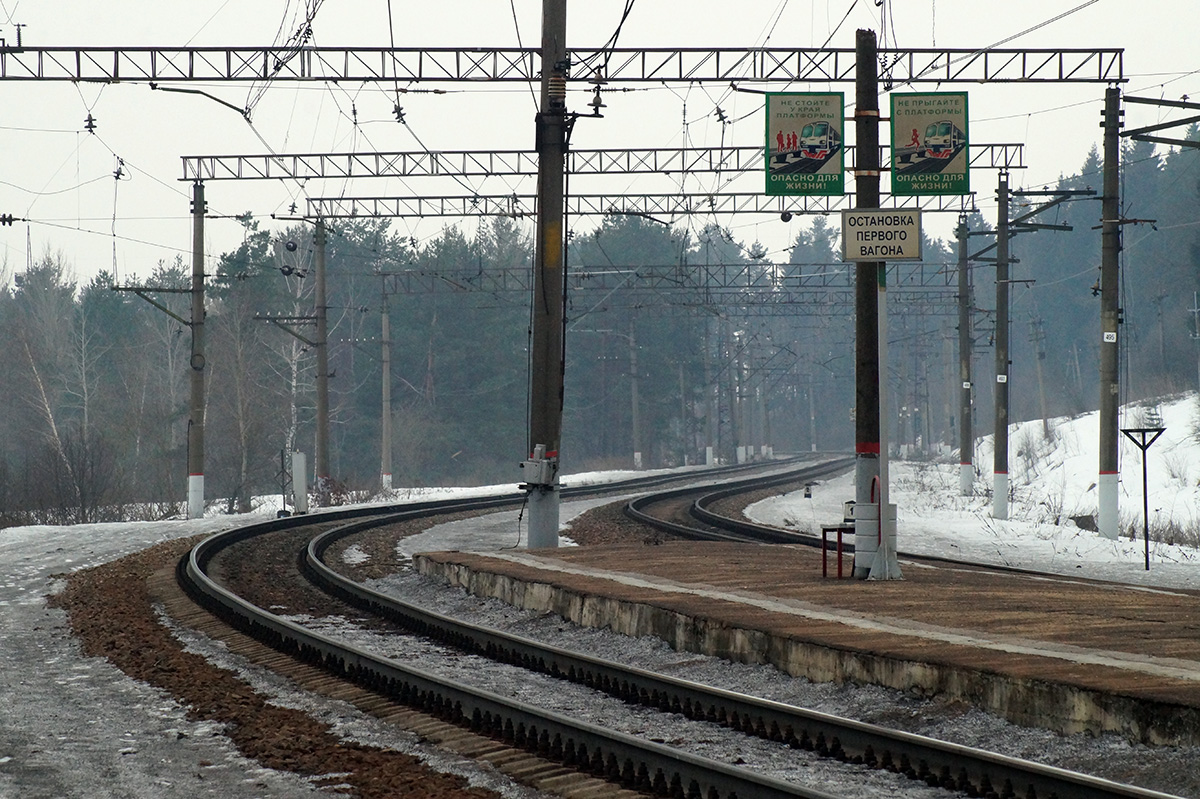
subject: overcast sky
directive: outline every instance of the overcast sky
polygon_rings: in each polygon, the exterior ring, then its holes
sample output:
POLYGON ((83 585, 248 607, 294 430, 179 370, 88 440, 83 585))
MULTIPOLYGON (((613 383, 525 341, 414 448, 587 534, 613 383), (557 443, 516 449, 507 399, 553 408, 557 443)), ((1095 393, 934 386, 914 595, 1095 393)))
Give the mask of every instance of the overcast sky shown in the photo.
MULTIPOLYGON (((525 87, 449 87, 451 94, 404 94, 407 127, 393 117, 394 86, 276 83, 255 103, 251 126, 235 112, 205 97, 152 91, 146 84, 5 83, 0 128, 0 211, 32 221, 0 229, 4 279, 49 250, 61 251, 81 281, 114 265, 121 279, 147 275, 158 261, 190 256, 189 186, 181 181, 181 155, 532 148, 534 99, 525 87), (83 128, 89 113, 97 121, 94 135, 83 128)), ((856 28, 875 29, 882 47, 1124 48, 1125 93, 1171 99, 1200 98, 1200 60, 1194 43, 1196 0, 1151 0, 1138 4, 1108 0, 908 1, 877 7, 874 0, 635 0, 617 46, 853 47, 856 28)), ((11 46, 19 23, 26 46, 264 46, 282 43, 303 21, 304 5, 296 0, 194 0, 186 4, 159 0, 0 0, 0 33, 11 46)), ((535 0, 440 0, 323 0, 312 26, 316 46, 536 46, 540 41, 541 4, 535 0)), ((1037 86, 952 84, 941 89, 970 92, 971 138, 974 143, 1025 142, 1027 169, 1013 174, 1013 187, 1039 188, 1079 169, 1091 146, 1099 142, 1102 84, 1037 86)), ((711 85, 645 86, 607 93, 604 120, 580 120, 572 142, 575 148, 762 145, 762 97, 711 85), (733 124, 717 121, 717 106, 733 124)), ((252 211, 269 227, 305 196, 467 193, 461 185, 427 179, 299 186, 286 183, 209 182, 210 213, 229 215, 252 211)), ((622 0, 595 1, 568 5, 568 47, 599 47, 614 32, 624 6, 622 0)), ((716 219, 747 244, 760 239, 778 260, 806 220, 744 217, 716 219)), ((671 190, 671 181, 630 175, 571 185, 576 191, 645 193, 671 190)), ((214 218, 208 225, 208 251, 214 255, 235 247, 242 234, 236 222, 214 218)), ((465 181, 478 194, 532 193, 534 186, 504 177, 465 181)), ((242 108, 262 86, 189 84, 242 108)), ((979 208, 993 218, 995 172, 977 169, 971 177, 979 208)), ((395 220, 393 228, 423 241, 435 236, 451 219, 395 220)), ((1125 124, 1132 127, 1186 114, 1130 105, 1125 124)), ((853 85, 812 84, 788 86, 793 91, 843 91, 852 99, 853 85)), ((730 185, 740 191, 762 191, 762 174, 755 171, 730 185)), ((586 112, 589 95, 582 80, 568 98, 573 108, 586 112)), ((944 213, 926 224, 937 235, 948 235, 955 217, 944 213)), ((1089 206, 1070 221, 1091 226, 1096 209, 1089 206)), ((675 221, 696 230, 713 219, 697 217, 675 221)), ((709 176, 688 183, 690 190, 714 184, 709 176)), ((583 218, 575 227, 590 231, 597 221, 583 218)))

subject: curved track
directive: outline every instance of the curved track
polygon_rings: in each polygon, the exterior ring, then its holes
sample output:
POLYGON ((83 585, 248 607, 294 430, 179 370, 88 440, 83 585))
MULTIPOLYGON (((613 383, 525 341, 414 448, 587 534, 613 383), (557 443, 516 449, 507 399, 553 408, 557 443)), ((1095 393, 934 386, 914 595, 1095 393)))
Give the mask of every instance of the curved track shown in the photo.
MULTIPOLYGON (((338 574, 323 563, 322 554, 336 541, 370 528, 404 519, 516 503, 519 496, 450 503, 430 503, 360 519, 370 510, 319 515, 321 522, 346 522, 315 536, 306 548, 302 566, 316 583, 354 605, 394 621, 411 631, 439 639, 462 649, 577 682, 632 702, 731 727, 752 735, 839 759, 903 773, 914 779, 979 796, 1016 797, 1160 797, 1164 795, 917 736, 901 733, 621 666, 441 616, 373 591, 338 574)), ((458 723, 643 792, 684 797, 826 797, 830 794, 781 782, 528 706, 494 694, 465 688, 313 632, 253 605, 218 584, 207 573, 209 564, 224 548, 259 535, 318 519, 282 520, 213 537, 196 547, 181 564, 180 575, 191 591, 234 623, 277 648, 321 665, 334 673, 458 723)), ((673 490, 639 502, 645 508, 678 503, 682 497, 692 506, 709 506, 731 494, 813 479, 847 467, 845 460, 740 481, 720 490, 673 490)), ((732 531, 709 530, 704 535, 744 540, 753 533, 744 529, 732 531)), ((798 543, 799 535, 773 530, 774 539, 798 543)), ((709 524, 725 524, 717 513, 709 524)))

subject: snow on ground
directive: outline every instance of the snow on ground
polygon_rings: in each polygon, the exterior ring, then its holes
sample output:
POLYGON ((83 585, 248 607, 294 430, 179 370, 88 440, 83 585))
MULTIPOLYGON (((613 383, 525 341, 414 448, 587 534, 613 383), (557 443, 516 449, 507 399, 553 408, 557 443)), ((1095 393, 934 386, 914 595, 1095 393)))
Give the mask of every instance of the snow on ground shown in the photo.
POLYGON ((185 709, 162 692, 135 681, 102 659, 81 657, 61 610, 47 608, 45 597, 60 581, 53 575, 106 562, 172 538, 217 531, 243 519, 178 522, 11 528, 0 533, 0 707, 0 797, 51 799, 109 797, 140 799, 211 797, 298 797, 323 795, 298 776, 265 769, 239 755, 216 724, 188 721, 185 709))
MULTIPOLYGON (((0 529, 0 701, 7 710, 0 720, 0 797, 293 797, 319 794, 297 776, 264 770, 239 756, 214 725, 192 723, 170 698, 128 678, 103 660, 81 658, 60 611, 47 608, 44 597, 59 584, 58 574, 107 562, 160 542, 272 517, 279 501, 266 498, 251 516, 214 516, 192 521, 0 529)), ((1044 441, 1039 423, 1015 425, 1011 438, 1010 477, 1015 488, 1008 521, 993 520, 984 490, 991 487, 991 442, 984 440, 977 451, 976 497, 958 497, 958 464, 893 462, 891 497, 899 506, 899 538, 901 551, 950 554, 1083 576, 1200 589, 1200 551, 1194 546, 1200 527, 1200 443, 1196 440, 1197 402, 1193 395, 1161 404, 1159 411, 1167 433, 1149 449, 1150 524, 1194 545, 1152 543, 1150 573, 1145 573, 1141 540, 1108 541, 1068 520, 1095 512, 1096 414, 1052 422, 1052 440, 1044 441)), ((520 511, 513 510, 443 526, 405 544, 406 551, 458 548, 501 549, 524 545, 520 511)), ((854 496, 850 475, 814 487, 812 499, 796 494, 756 504, 750 514, 761 521, 815 529, 842 518, 842 502, 854 496)), ((1141 455, 1132 444, 1122 443, 1121 528, 1141 530, 1141 455)), ((393 490, 388 502, 516 491, 514 484, 472 488, 393 490)), ((584 485, 639 476, 647 472, 603 472, 563 477, 565 485, 584 485)), ((1134 408, 1122 426, 1150 426, 1151 415, 1134 408)), ((563 522, 595 503, 567 502, 562 509, 563 522)))
MULTIPOLYGON (((1113 541, 1078 526, 1071 518, 1095 515, 1098 465, 1098 414, 1050 421, 1050 439, 1044 437, 1041 421, 1016 424, 1010 433, 1010 481, 1013 489, 1008 521, 991 518, 992 442, 989 436, 977 447, 975 462, 978 472, 972 497, 960 496, 958 463, 890 462, 890 501, 897 505, 897 547, 901 553, 947 556, 1086 577, 1168 587, 1200 589, 1200 450, 1198 400, 1194 393, 1154 406, 1126 407, 1122 427, 1164 426, 1166 432, 1148 449, 1147 474, 1150 525, 1152 536, 1170 534, 1176 543, 1150 540, 1150 572, 1146 572, 1142 525, 1142 455, 1136 446, 1122 437, 1120 499, 1121 538, 1113 541), (1152 407, 1159 412, 1162 424, 1147 410, 1152 407)), ((813 487, 811 499, 798 492, 765 500, 747 508, 746 515, 759 522, 820 533, 820 526, 841 522, 844 501, 854 499, 854 477, 849 474, 813 487)))
MULTIPOLYGON (((47 607, 46 596, 61 587, 61 574, 110 562, 167 540, 213 532, 274 517, 280 498, 269 496, 256 503, 256 513, 237 516, 222 515, 214 508, 206 519, 88 525, 15 527, 0 530, 0 707, 0 798, 51 799, 115 797, 138 799, 219 797, 233 799, 264 799, 327 795, 298 776, 264 769, 237 754, 218 725, 188 721, 185 709, 163 693, 133 680, 100 658, 83 658, 60 610, 47 607)), ((472 488, 396 490, 387 502, 517 492, 517 484, 472 488)), ((618 472, 569 476, 564 481, 574 485, 625 479, 638 473, 618 472)), ((511 542, 517 528, 516 514, 498 525, 498 541, 511 542)), ((447 770, 445 754, 417 752, 447 770)), ((343 705, 327 712, 349 720, 351 711, 343 705)), ((507 786, 505 796, 534 795, 507 786)), ((405 752, 412 746, 394 740, 389 744, 405 752)))

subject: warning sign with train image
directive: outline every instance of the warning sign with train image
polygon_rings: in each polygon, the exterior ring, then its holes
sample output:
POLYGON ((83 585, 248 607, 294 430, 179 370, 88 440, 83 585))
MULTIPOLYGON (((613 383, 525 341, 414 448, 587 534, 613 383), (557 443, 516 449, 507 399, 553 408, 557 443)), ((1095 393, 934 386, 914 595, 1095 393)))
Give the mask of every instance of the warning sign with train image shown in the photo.
POLYGON ((843 140, 844 96, 840 93, 772 93, 767 95, 766 112, 766 195, 819 196, 841 195, 844 191, 844 159, 843 140))
POLYGON ((891 147, 891 194, 904 196, 947 195, 961 195, 970 193, 969 181, 967 94, 963 92, 941 93, 907 93, 891 95, 892 138, 891 147))

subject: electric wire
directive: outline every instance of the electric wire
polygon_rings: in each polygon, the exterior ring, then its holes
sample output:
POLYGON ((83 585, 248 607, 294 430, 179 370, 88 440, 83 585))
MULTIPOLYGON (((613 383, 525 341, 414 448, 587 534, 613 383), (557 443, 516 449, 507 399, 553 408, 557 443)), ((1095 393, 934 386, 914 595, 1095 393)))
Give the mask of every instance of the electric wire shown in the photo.
POLYGON ((192 43, 204 30, 229 4, 233 0, 225 0, 208 18, 185 43, 185 46, 191 46, 192 43))
MULTIPOLYGON (((954 59, 950 60, 948 66, 978 57, 994 49, 1054 23, 1099 2, 1099 0, 1088 0, 1075 7, 980 49, 954 59)), ((896 84, 898 86, 904 86, 940 67, 936 64, 932 64, 924 70, 896 84)))
MULTIPOLYGON (((518 47, 523 50, 524 48, 521 35, 517 12, 515 6, 515 0, 509 0, 515 34, 517 39, 518 47)), ((532 82, 529 82, 528 87, 532 100, 535 112, 539 110, 539 99, 532 82)))
POLYGON ((63 194, 75 191, 89 185, 111 178, 111 174, 104 174, 75 184, 75 185, 62 189, 51 191, 41 191, 30 189, 8 181, 0 180, 0 185, 4 185, 22 192, 39 196, 39 197, 52 196, 63 194))
MULTIPOLYGON (((275 48, 284 51, 276 57, 272 72, 278 73, 291 59, 298 55, 313 36, 312 23, 325 0, 305 0, 305 8, 304 21, 281 47, 275 48)), ((268 77, 257 86, 252 84, 245 108, 245 113, 249 117, 262 99, 273 82, 273 78, 268 77)), ((280 33, 285 23, 281 21, 280 33)))

